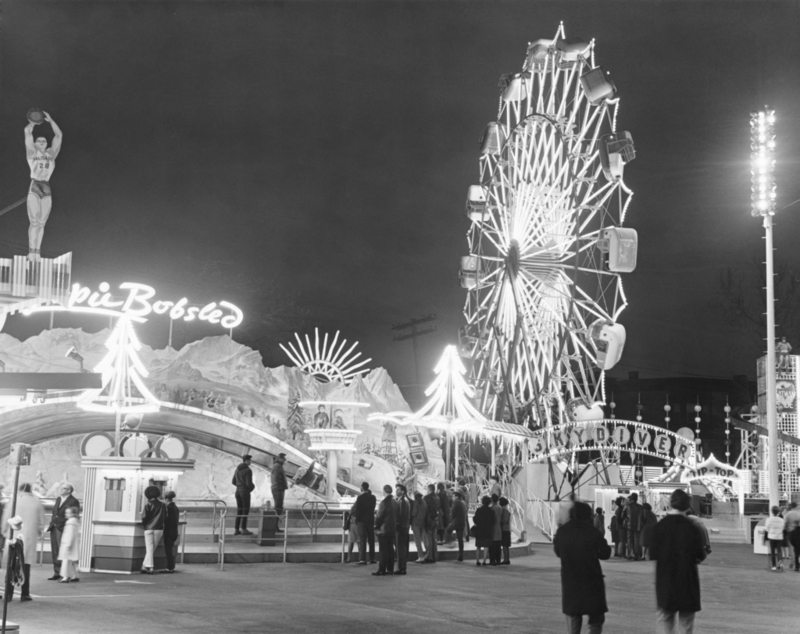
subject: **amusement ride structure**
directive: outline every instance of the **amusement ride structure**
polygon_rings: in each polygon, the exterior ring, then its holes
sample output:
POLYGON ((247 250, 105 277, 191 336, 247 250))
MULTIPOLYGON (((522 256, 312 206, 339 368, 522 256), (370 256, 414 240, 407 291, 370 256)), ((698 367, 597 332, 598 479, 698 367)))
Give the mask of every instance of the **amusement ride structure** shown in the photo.
POLYGON ((617 129, 619 102, 613 82, 595 62, 595 43, 566 38, 561 24, 553 40, 538 40, 529 44, 521 72, 501 76, 497 119, 488 125, 481 142, 479 183, 470 187, 467 202, 469 254, 461 259, 461 284, 468 292, 464 311, 467 323, 461 333, 461 353, 471 360, 471 379, 477 389, 479 406, 488 418, 544 426, 568 422, 594 409, 593 418, 602 417, 598 405, 604 402, 602 374, 619 360, 625 341, 625 328, 616 321, 627 304, 620 274, 633 271, 636 265, 637 233, 622 226, 632 193, 623 180, 624 166, 635 157, 631 134, 617 129))

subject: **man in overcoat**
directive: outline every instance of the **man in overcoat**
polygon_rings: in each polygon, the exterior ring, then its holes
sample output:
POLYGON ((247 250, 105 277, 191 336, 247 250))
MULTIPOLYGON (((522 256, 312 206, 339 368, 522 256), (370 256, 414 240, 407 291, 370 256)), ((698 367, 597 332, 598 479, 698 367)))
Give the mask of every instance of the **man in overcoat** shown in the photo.
POLYGON ((657 631, 666 634, 674 632, 688 633, 692 632, 696 612, 701 611, 700 584, 697 564, 705 559, 706 554, 701 533, 686 515, 690 507, 690 497, 685 491, 678 489, 672 492, 670 500, 671 511, 653 527, 649 559, 656 560, 657 631))
POLYGON ((378 536, 380 552, 380 559, 378 571, 371 573, 376 576, 394 575, 394 550, 397 531, 397 509, 396 502, 392 495, 392 485, 385 485, 383 489, 385 498, 381 501, 375 520, 375 531, 378 536))
POLYGON ((54 574, 47 580, 61 580, 61 562, 58 558, 61 540, 66 522, 66 509, 71 507, 75 509, 78 514, 80 506, 78 501, 72 494, 74 489, 72 485, 64 481, 60 488, 60 496, 56 498, 52 512, 51 521, 46 532, 50 532, 51 550, 53 556, 54 574))
POLYGON ((252 478, 252 471, 250 466, 252 459, 251 455, 247 454, 242 457, 242 462, 237 466, 232 478, 232 483, 235 487, 235 497, 237 504, 237 514, 235 520, 235 528, 234 535, 252 535, 252 532, 247 529, 251 500, 251 493, 255 487, 252 478))
POLYGON ((454 492, 454 498, 451 511, 450 523, 445 531, 454 531, 458 544, 458 561, 463 561, 464 547, 464 534, 467 521, 467 510, 466 505, 463 499, 462 491, 458 490, 454 492))
POLYGON ((405 485, 401 484, 397 484, 395 488, 396 496, 397 517, 396 524, 397 528, 396 539, 397 569, 396 574, 404 575, 407 571, 407 564, 409 545, 409 535, 411 516, 411 505, 407 495, 407 489, 405 485))
POLYGON ((629 495, 628 502, 623 513, 623 523, 627 533, 627 549, 628 559, 639 560, 642 558, 641 547, 641 534, 643 527, 642 521, 643 513, 643 508, 638 502, 638 494, 634 492, 629 495))
POLYGON ((367 546, 369 547, 369 563, 373 564, 376 563, 375 556, 375 517, 376 499, 370 490, 370 486, 368 482, 363 482, 361 486, 361 492, 357 498, 355 504, 355 517, 359 530, 359 565, 366 565, 368 560, 366 558, 367 546))
POLYGON ((561 560, 562 602, 562 610, 566 617, 568 634, 580 634, 583 615, 588 615, 588 634, 600 634, 608 610, 602 571, 600 560, 607 560, 611 555, 611 548, 604 537, 593 526, 591 508, 585 503, 575 502, 570 511, 570 519, 558 529, 553 541, 555 553, 561 560))
POLYGON ((426 554, 425 563, 435 563, 438 555, 437 540, 437 531, 438 525, 441 520, 440 513, 441 515, 440 501, 433 484, 428 484, 428 492, 423 499, 427 508, 427 520, 428 550, 426 554))
POLYGON ((279 453, 273 464, 271 471, 271 492, 273 497, 276 515, 282 516, 284 511, 284 498, 285 492, 288 488, 288 481, 286 477, 284 466, 286 459, 286 453, 279 453))

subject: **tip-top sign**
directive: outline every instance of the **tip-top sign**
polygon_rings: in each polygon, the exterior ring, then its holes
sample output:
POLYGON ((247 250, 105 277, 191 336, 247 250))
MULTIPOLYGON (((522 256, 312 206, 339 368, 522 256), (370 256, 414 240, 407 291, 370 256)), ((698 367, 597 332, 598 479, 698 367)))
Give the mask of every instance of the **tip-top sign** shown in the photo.
POLYGON ((110 293, 110 285, 106 282, 102 282, 96 291, 74 283, 65 307, 58 305, 40 306, 23 311, 26 314, 64 311, 116 316, 124 316, 141 323, 147 321, 146 317, 152 313, 160 315, 166 314, 173 320, 193 321, 198 320, 220 325, 227 329, 235 328, 243 322, 243 313, 238 307, 228 301, 212 302, 202 306, 190 305, 186 296, 176 301, 156 299, 156 289, 147 285, 129 282, 120 284, 119 288, 125 295, 124 299, 119 299, 110 293))

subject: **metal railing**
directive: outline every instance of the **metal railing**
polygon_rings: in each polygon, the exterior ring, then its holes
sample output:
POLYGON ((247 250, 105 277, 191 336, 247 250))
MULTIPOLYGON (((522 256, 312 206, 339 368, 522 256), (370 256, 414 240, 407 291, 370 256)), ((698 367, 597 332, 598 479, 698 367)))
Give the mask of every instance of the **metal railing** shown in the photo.
POLYGON ((326 501, 309 500, 303 503, 299 509, 284 508, 283 516, 279 515, 279 528, 281 518, 283 522, 283 550, 282 557, 283 563, 287 563, 288 559, 289 527, 290 515, 294 513, 305 521, 308 528, 311 541, 319 534, 319 528, 324 519, 341 517, 341 561, 344 562, 346 551, 346 532, 343 527, 344 510, 340 511, 331 511, 326 501))
POLYGON ((529 517, 532 524, 538 528, 547 537, 552 541, 558 527, 556 514, 551 505, 546 501, 533 496, 527 499, 527 503, 529 511, 529 517))

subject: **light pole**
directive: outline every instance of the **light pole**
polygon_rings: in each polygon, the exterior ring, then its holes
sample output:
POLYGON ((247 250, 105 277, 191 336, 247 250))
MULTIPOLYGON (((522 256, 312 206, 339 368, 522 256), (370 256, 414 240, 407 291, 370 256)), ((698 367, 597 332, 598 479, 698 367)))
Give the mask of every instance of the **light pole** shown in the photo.
POLYGON ((775 112, 767 107, 762 111, 751 113, 750 120, 751 134, 751 213, 753 217, 763 216, 763 225, 765 230, 766 264, 767 341, 766 382, 766 405, 768 440, 769 507, 779 505, 780 496, 778 472, 778 439, 776 397, 775 320, 774 309, 773 234, 773 218, 776 208, 776 187, 774 178, 775 158, 775 112))

